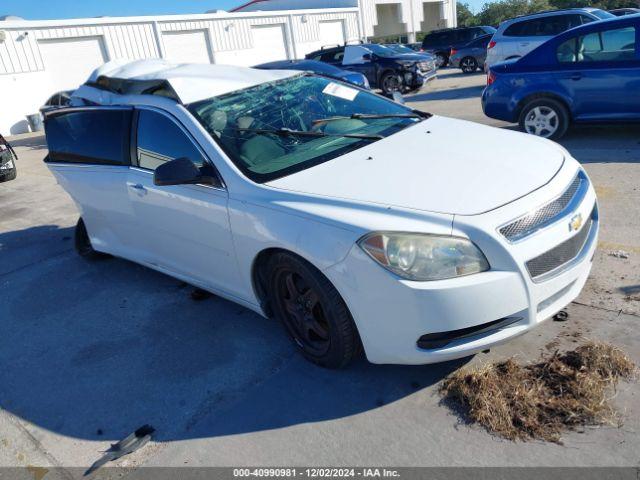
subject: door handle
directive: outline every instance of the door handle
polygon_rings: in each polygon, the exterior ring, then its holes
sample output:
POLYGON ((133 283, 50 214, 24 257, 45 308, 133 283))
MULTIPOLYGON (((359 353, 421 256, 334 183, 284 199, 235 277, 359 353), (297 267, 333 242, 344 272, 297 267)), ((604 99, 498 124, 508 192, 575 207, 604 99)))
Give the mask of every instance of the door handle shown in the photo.
POLYGON ((572 80, 577 81, 581 79, 582 78, 582 74, 580 73, 573 73, 568 77, 572 80))
POLYGON ((147 189, 141 184, 140 183, 136 184, 129 184, 129 187, 135 190, 139 193, 141 194, 145 194, 147 193, 147 189))

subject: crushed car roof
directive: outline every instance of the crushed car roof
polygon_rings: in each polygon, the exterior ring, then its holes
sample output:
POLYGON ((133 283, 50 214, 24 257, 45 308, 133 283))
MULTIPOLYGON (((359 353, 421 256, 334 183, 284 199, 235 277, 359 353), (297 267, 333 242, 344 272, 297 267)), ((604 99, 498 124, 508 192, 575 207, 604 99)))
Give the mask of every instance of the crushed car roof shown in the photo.
POLYGON ((172 97, 181 103, 186 104, 266 83, 298 75, 300 72, 280 70, 264 70, 226 65, 198 64, 177 64, 161 60, 116 61, 106 63, 92 72, 85 85, 122 94, 142 94, 149 93, 172 97))

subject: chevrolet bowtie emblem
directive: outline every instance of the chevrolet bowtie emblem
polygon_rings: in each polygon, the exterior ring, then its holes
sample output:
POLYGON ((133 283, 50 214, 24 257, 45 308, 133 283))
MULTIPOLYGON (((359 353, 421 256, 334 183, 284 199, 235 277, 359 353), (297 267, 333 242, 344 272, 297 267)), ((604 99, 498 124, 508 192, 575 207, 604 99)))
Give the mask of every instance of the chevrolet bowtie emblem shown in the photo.
POLYGON ((572 217, 570 221, 569 226, 570 231, 575 231, 579 230, 582 225, 583 221, 582 215, 579 213, 572 217))

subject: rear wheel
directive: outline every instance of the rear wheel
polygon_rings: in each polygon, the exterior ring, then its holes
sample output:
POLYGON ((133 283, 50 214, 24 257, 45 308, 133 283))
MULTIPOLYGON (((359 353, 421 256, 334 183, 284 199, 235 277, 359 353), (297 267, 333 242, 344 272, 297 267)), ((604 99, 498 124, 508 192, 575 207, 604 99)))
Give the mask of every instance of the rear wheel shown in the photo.
POLYGON ((468 56, 469 57, 464 57, 460 62, 460 66, 461 70, 465 73, 472 73, 476 71, 478 67, 478 65, 477 61, 474 57, 468 56))
POLYGON ((82 218, 80 218, 75 228, 75 248, 77 252, 81 257, 92 260, 106 258, 110 257, 110 255, 94 250, 87 232, 85 224, 82 218))
POLYGON ((356 327, 344 302, 337 291, 324 275, 309 264, 295 256, 284 253, 278 253, 271 258, 267 265, 268 293, 273 311, 283 324, 303 355, 309 360, 321 366, 329 368, 340 368, 346 366, 359 351, 360 342, 356 327))
POLYGON ((568 128, 570 120, 567 108, 560 102, 552 98, 537 98, 527 103, 522 110, 520 115, 519 122, 520 128, 527 133, 549 139, 557 139, 563 136, 568 128))

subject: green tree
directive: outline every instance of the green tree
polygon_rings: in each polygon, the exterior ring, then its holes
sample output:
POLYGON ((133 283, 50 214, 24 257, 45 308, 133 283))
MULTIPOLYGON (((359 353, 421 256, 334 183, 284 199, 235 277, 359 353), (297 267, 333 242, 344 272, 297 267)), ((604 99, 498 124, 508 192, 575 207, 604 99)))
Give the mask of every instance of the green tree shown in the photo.
POLYGON ((477 20, 475 16, 471 10, 468 3, 457 2, 457 25, 460 27, 477 25, 477 20))
POLYGON ((491 25, 495 26, 503 21, 520 15, 524 15, 550 9, 552 8, 547 0, 500 0, 491 2, 485 4, 477 17, 478 22, 483 25, 491 25))

